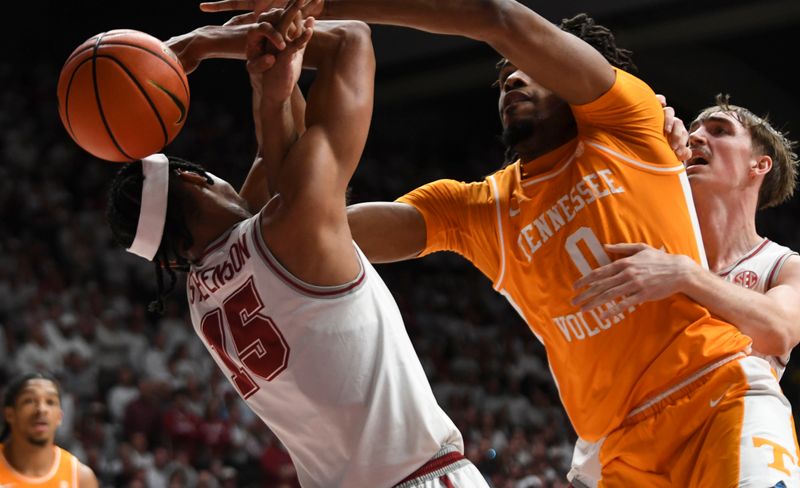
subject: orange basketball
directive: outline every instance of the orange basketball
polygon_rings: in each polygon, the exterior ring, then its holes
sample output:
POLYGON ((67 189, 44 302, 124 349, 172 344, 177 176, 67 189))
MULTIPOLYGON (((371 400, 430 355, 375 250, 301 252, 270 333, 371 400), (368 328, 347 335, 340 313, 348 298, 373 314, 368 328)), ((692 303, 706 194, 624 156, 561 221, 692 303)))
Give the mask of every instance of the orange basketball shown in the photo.
POLYGON ((173 52, 161 41, 145 33, 133 30, 112 30, 92 37, 83 43, 69 56, 61 71, 57 88, 60 117, 69 134, 78 145, 96 157, 109 161, 124 162, 139 159, 160 151, 175 138, 183 126, 189 106, 189 87, 185 72, 173 52))

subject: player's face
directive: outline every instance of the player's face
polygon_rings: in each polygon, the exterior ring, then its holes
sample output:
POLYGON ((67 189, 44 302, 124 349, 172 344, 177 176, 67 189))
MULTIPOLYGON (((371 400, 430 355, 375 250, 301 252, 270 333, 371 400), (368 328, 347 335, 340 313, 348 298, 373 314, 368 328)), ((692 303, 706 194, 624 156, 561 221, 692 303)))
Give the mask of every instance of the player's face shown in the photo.
POLYGON ((62 420, 63 414, 59 398, 59 393, 55 385, 47 379, 31 379, 26 384, 18 396, 14 405, 5 409, 6 420, 11 428, 12 436, 19 439, 23 439, 32 444, 39 446, 49 445, 54 441, 55 433, 62 420))
POLYGON ((209 187, 210 191, 223 201, 234 207, 241 207, 247 210, 248 206, 246 202, 230 184, 226 181, 209 172, 207 173, 215 183, 209 187))
POLYGON ((573 117, 568 104, 563 100, 537 83, 532 78, 512 64, 506 63, 500 70, 498 77, 498 83, 500 91, 498 106, 499 113, 504 130, 509 131, 522 132, 518 138, 531 137, 538 131, 565 127, 572 124, 573 117), (541 126, 546 122, 546 127, 541 126))
POLYGON ((693 187, 697 184, 706 184, 712 182, 732 188, 740 188, 748 182, 750 170, 755 163, 751 137, 748 131, 732 114, 721 111, 712 114, 702 121, 695 121, 690 127, 689 145, 692 152, 691 158, 686 161, 686 170, 693 187))

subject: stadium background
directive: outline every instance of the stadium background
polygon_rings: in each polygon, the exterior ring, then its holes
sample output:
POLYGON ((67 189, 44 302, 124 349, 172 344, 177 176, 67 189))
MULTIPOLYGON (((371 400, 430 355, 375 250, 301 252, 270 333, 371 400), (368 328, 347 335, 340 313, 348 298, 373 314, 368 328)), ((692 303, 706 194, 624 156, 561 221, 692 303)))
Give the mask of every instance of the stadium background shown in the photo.
MULTIPOLYGON (((275 439, 232 393, 189 328, 182 290, 177 290, 163 318, 145 311, 156 290, 152 267, 112 246, 104 219, 105 188, 117 167, 92 158, 71 141, 58 120, 55 89, 59 68, 75 46, 95 33, 115 28, 137 28, 164 39, 204 24, 225 22, 226 15, 202 15, 193 1, 146 2, 47 1, 7 24, 0 73, 2 83, 0 121, 0 387, 17 370, 41 366, 57 373, 64 384, 66 418, 58 440, 92 466, 105 486, 295 486, 291 463, 275 439)), ((516 314, 463 259, 438 255, 418 261, 378 267, 402 308, 410 334, 441 403, 464 433, 468 454, 496 487, 562 486, 574 436, 559 405, 541 348, 516 314)), ((688 120, 718 92, 730 92, 733 102, 769 116, 796 139, 799 134, 797 80, 790 72, 796 60, 800 5, 797 1, 562 0, 557 6, 525 1, 554 22, 584 10, 615 31, 620 45, 632 49, 642 77, 688 120)), ((496 54, 487 47, 465 39, 439 37, 397 28, 373 27, 378 64, 375 116, 365 155, 352 184, 352 201, 390 200, 423 183, 443 176, 472 181, 490 172, 502 162, 494 82, 496 54)), ((254 151, 248 82, 241 62, 211 60, 190 76, 192 98, 187 125, 166 152, 200 162, 238 185, 242 180, 254 151)), ((777 242, 799 249, 798 198, 760 216, 759 231, 777 242)), ((794 406, 800 403, 800 373, 792 359, 782 385, 794 406)))

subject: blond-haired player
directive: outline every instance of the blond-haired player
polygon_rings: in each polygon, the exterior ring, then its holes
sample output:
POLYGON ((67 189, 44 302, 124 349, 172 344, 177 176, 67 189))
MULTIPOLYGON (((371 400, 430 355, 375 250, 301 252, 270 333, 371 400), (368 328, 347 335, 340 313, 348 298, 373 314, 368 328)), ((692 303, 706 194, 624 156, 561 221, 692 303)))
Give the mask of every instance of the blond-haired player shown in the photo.
MULTIPOLYGON (((684 293, 705 306, 713 313, 731 322, 753 339, 753 352, 767 359, 778 379, 783 375, 791 351, 800 341, 800 258, 796 252, 759 235, 756 230, 756 211, 787 201, 795 191, 798 163, 793 143, 766 120, 745 108, 729 104, 726 97, 718 96, 716 105, 704 109, 692 124, 689 138, 691 157, 686 163, 709 264, 708 270, 685 256, 668 254, 644 244, 619 244, 606 246, 606 251, 620 259, 594 270, 576 284, 582 291, 575 300, 585 309, 614 298, 622 307, 660 299, 676 293, 684 293)), ((597 487, 600 479, 598 445, 579 441, 576 447, 570 479, 575 486, 597 487)), ((763 457, 773 460, 778 472, 797 457, 797 453, 785 453, 771 445, 783 440, 754 432, 742 437, 744 449, 758 449, 763 457)), ((778 420, 786 415, 786 406, 775 403, 773 412, 778 420)), ((775 388, 775 383, 769 380, 764 387, 775 388)), ((761 416, 771 414, 761 409, 761 416)))

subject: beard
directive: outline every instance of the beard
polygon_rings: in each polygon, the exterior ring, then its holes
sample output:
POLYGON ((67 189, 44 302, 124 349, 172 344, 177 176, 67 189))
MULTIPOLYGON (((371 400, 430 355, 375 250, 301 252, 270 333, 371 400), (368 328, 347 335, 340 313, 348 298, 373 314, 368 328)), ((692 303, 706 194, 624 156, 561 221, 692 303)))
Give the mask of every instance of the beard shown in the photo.
POLYGON ((27 436, 27 441, 31 444, 38 447, 43 447, 47 446, 50 442, 51 440, 52 439, 46 436, 42 437, 27 436))
POLYGON ((502 142, 505 147, 512 150, 516 145, 532 136, 534 129, 534 124, 532 120, 521 120, 519 121, 513 122, 508 126, 504 128, 501 137, 502 142))

